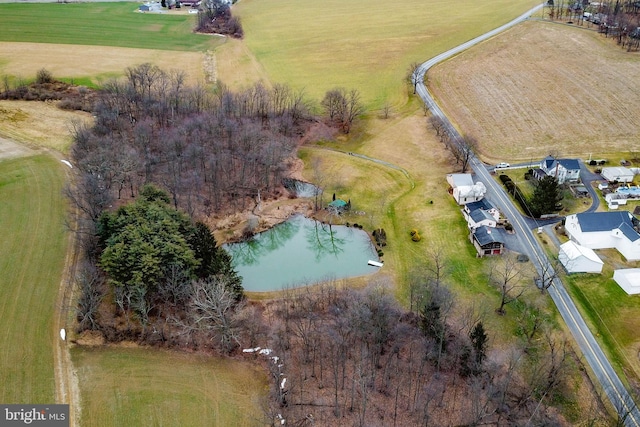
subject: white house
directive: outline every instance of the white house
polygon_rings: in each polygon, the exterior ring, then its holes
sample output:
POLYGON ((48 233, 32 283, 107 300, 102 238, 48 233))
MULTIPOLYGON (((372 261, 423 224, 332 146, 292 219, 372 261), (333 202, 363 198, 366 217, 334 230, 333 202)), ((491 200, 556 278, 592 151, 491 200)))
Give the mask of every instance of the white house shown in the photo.
POLYGON ((630 213, 626 211, 582 213, 567 216, 565 222, 565 230, 571 240, 580 245, 592 249, 616 248, 628 261, 640 260, 640 235, 634 227, 638 225, 638 220, 630 213))
POLYGON ((462 210, 463 215, 468 224, 469 229, 472 231, 481 226, 485 226, 495 228, 500 217, 500 213, 498 209, 493 206, 486 198, 479 201, 467 203, 462 210))
POLYGON ((610 182, 614 182, 614 181, 627 183, 633 181, 634 175, 633 171, 625 167, 620 166, 616 167, 607 167, 603 168, 601 172, 601 176, 605 179, 610 182))
POLYGON ((544 172, 548 176, 552 176, 557 178, 559 184, 562 184, 566 182, 577 182, 580 177, 580 165, 577 159, 556 159, 551 156, 547 156, 540 164, 540 170, 544 172))
POLYGON ((463 205, 467 203, 482 200, 487 190, 485 186, 481 181, 474 183, 471 174, 448 174, 446 178, 451 187, 450 191, 458 204, 463 205))
POLYGON ((593 250, 576 244, 572 241, 568 241, 561 245, 558 258, 569 274, 570 273, 601 273, 604 263, 593 250))
POLYGON ((620 269, 614 271, 613 278, 620 287, 629 295, 636 294, 640 293, 640 268, 634 268, 632 269, 620 269))

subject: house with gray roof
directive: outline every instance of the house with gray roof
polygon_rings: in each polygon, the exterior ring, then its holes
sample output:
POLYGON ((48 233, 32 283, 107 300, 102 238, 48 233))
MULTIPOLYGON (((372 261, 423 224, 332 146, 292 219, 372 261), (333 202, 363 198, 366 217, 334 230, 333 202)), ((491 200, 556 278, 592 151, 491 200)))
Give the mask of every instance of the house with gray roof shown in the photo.
POLYGON ((482 226, 486 226, 495 228, 500 218, 500 213, 487 199, 482 199, 482 200, 465 204, 462 210, 463 215, 468 224, 469 229, 473 231, 476 228, 482 226))
POLYGON ((582 246, 592 249, 616 248, 628 261, 640 260, 640 235, 638 231, 639 221, 630 213, 626 211, 613 211, 611 212, 597 212, 576 214, 567 216, 565 222, 565 231, 572 241, 582 246))
POLYGON ((556 159, 552 156, 548 156, 540 162, 540 170, 548 176, 555 177, 560 185, 566 182, 577 182, 580 178, 580 165, 577 159, 556 159))
POLYGON ((505 243, 500 233, 496 230, 490 227, 484 226, 479 226, 470 233, 469 238, 476 249, 479 257, 483 257, 489 255, 501 255, 505 250, 505 243))

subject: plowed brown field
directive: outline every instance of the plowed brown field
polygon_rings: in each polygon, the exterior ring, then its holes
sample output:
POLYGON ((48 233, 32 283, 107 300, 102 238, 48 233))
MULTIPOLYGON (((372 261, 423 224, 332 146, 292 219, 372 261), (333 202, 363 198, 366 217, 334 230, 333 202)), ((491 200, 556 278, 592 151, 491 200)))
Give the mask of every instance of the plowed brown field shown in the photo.
POLYGON ((551 153, 561 156, 587 157, 591 152, 595 158, 607 153, 636 151, 640 148, 640 54, 627 52, 617 46, 615 42, 593 31, 560 24, 530 21, 516 27, 476 47, 433 69, 428 75, 428 84, 446 113, 463 133, 474 136, 479 140, 481 157, 490 163, 506 160, 511 162, 538 159, 551 153))

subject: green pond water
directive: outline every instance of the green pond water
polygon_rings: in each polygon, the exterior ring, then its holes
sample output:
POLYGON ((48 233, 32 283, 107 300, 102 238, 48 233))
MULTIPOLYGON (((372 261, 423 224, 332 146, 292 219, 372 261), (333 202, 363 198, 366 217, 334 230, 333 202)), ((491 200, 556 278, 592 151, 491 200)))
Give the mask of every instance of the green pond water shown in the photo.
POLYGON ((378 261, 378 256, 366 232, 352 227, 329 225, 301 216, 295 216, 287 221, 255 236, 250 241, 222 246, 233 256, 233 265, 243 279, 243 286, 246 291, 261 292, 304 286, 331 279, 353 277, 374 273, 378 268, 367 265, 368 260, 378 261))

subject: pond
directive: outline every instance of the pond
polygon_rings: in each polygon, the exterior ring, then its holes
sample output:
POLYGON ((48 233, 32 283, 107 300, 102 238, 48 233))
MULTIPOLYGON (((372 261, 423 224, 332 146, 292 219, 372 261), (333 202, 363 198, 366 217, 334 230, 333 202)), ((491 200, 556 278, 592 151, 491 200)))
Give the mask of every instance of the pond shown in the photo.
POLYGON ((253 292, 276 291, 288 287, 299 287, 327 280, 359 276, 374 273, 379 268, 368 265, 369 260, 378 261, 377 253, 367 233, 361 230, 351 227, 324 224, 298 214, 287 221, 255 236, 249 241, 222 246, 233 258, 233 264, 239 275, 243 277, 244 290, 253 292))

